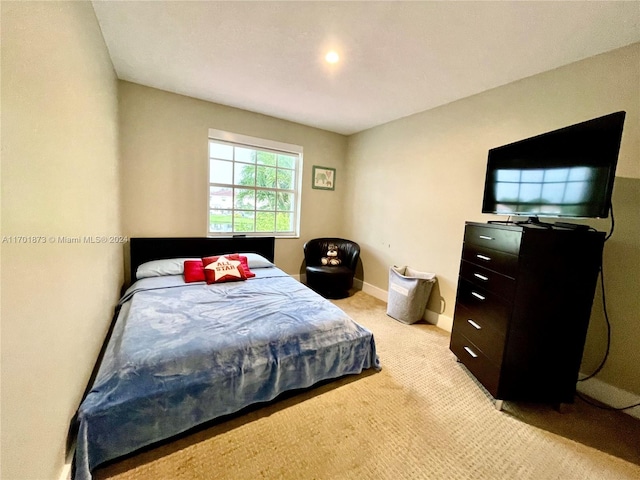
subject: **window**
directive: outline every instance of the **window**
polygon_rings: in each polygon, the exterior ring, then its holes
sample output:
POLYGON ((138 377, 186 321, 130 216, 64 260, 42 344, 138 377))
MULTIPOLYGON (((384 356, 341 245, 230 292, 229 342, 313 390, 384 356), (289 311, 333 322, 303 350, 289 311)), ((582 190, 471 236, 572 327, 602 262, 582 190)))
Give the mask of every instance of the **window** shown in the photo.
POLYGON ((288 144, 215 130, 209 130, 209 203, 207 225, 209 236, 239 234, 257 236, 298 237, 299 233, 302 147, 288 144))

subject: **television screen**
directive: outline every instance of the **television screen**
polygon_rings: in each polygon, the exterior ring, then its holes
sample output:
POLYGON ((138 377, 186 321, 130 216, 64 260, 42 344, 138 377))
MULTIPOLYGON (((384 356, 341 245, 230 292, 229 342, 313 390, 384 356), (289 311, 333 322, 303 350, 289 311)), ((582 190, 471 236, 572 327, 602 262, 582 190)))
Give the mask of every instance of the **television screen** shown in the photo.
POLYGON ((626 112, 618 112, 489 150, 484 193, 482 212, 502 215, 539 217, 604 218, 608 216, 624 120, 626 112))

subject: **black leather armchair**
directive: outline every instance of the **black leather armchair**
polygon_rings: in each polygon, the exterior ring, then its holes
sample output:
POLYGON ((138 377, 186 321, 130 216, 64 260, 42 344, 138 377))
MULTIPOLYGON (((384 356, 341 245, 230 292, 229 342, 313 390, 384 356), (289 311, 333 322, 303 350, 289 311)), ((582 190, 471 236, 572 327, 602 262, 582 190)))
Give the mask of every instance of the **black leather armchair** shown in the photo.
POLYGON ((308 286, 326 298, 342 298, 347 297, 352 286, 360 253, 360 248, 358 244, 349 240, 338 238, 315 238, 303 244, 306 267, 306 282, 308 286), (341 261, 340 265, 323 265, 321 259, 327 255, 330 244, 336 245, 338 252, 338 257, 341 261))

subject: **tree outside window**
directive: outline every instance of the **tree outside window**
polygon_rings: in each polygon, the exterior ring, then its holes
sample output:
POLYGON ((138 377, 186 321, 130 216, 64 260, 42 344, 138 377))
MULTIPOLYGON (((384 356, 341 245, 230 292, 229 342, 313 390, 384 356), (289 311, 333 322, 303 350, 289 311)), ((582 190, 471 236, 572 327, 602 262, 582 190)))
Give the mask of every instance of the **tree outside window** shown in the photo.
POLYGON ((279 236, 297 236, 299 183, 298 178, 301 157, 299 153, 286 152, 210 139, 209 146, 209 234, 232 234, 236 233, 262 235, 269 234, 279 236))

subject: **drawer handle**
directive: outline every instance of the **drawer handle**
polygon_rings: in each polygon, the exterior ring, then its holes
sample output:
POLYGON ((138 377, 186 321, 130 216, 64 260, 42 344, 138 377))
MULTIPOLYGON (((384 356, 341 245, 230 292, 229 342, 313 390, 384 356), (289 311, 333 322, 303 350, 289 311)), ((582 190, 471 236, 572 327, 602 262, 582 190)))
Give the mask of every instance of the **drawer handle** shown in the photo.
POLYGON ((464 346, 464 350, 467 351, 467 352, 471 357, 476 358, 479 356, 469 348, 470 347, 464 346))
POLYGON ((490 261, 492 259, 489 257, 484 255, 478 254, 476 254, 476 257, 479 259, 486 261, 490 261))
POLYGON ((467 319, 468 323, 474 327, 475 329, 480 330, 482 329, 482 327, 471 319, 467 319))
POLYGON ((485 240, 494 240, 494 238, 489 236, 483 235, 479 235, 479 238, 485 240))
POLYGON ((473 292, 472 290, 471 294, 477 298, 484 301, 486 298, 486 297, 476 292, 473 292))
POLYGON ((474 276, 479 279, 483 281, 488 281, 489 279, 488 277, 478 273, 474 273, 474 276))

